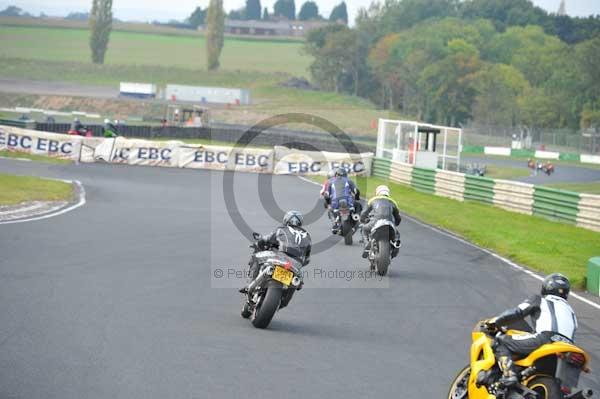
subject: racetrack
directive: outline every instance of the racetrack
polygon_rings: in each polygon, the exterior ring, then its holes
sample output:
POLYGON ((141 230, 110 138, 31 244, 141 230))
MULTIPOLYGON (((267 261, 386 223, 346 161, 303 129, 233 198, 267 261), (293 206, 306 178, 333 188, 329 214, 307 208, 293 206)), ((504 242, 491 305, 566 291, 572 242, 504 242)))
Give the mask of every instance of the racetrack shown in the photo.
MULTIPOLYGON (((235 198, 240 210, 238 215, 226 207, 223 194, 224 173, 192 170, 104 165, 50 165, 0 160, 1 172, 81 180, 87 191, 87 206, 52 219, 0 227, 0 398, 227 398, 257 396, 265 398, 444 398, 454 375, 467 363, 470 331, 477 320, 494 315, 539 290, 539 282, 475 248, 409 220, 402 223, 403 245, 400 256, 392 263, 390 279, 379 282, 353 281, 354 285, 380 288, 343 288, 344 281, 314 281, 313 286, 333 285, 339 288, 311 288, 310 280, 288 307, 276 315, 269 330, 257 330, 239 316, 241 297, 235 288, 215 288, 214 270, 245 265, 249 256, 248 242, 231 220, 239 215, 255 230, 267 233, 275 224, 261 204, 257 188, 260 175, 242 174, 235 175, 235 198)), ((273 177, 273 194, 281 208, 297 208, 307 213, 315 203, 319 188, 290 175, 273 177)), ((348 248, 340 242, 314 256, 307 270, 367 270, 358 245, 348 248)), ((580 323, 578 343, 593 354, 592 368, 598 368, 600 357, 600 311, 573 299, 580 323)), ((307 226, 315 242, 330 243, 328 219, 324 215, 307 226)), ((595 371, 584 379, 584 385, 600 390, 600 375, 595 371)))
MULTIPOLYGON (((600 181, 600 168, 585 167, 585 163, 580 166, 571 166, 563 164, 555 165, 555 173, 550 176, 540 172, 535 175, 528 176, 515 179, 526 183, 542 185, 556 183, 576 183, 595 182, 600 181)), ((504 166, 527 169, 527 160, 523 159, 512 159, 510 158, 502 159, 491 157, 465 156, 461 158, 461 165, 465 166, 470 163, 504 166)), ((537 160, 544 162, 544 160, 537 160)))

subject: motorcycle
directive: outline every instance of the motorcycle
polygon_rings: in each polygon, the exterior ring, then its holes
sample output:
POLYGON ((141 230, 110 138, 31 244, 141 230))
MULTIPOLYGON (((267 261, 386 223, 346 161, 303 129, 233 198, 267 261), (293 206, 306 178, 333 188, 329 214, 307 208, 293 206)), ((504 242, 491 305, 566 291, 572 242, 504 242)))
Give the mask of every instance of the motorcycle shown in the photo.
POLYGON ((68 135, 76 135, 84 137, 91 137, 93 136, 93 132, 88 128, 84 127, 81 127, 76 130, 74 129, 72 129, 68 131, 68 135))
POLYGON ((500 381, 502 373, 497 365, 493 350, 493 345, 496 337, 502 334, 514 335, 523 334, 519 331, 503 328, 498 331, 491 331, 486 327, 485 322, 481 321, 476 326, 472 333, 472 342, 470 354, 471 363, 460 372, 452 384, 448 394, 448 399, 584 399, 592 397, 593 393, 590 389, 576 390, 581 372, 589 372, 588 365, 591 357, 584 351, 566 340, 553 342, 542 346, 523 359, 514 362, 519 380, 519 385, 507 389, 500 381))
MULTIPOLYGON (((347 199, 340 199, 337 211, 330 210, 330 218, 333 222, 334 225, 331 231, 335 234, 338 234, 344 237, 344 241, 345 245, 353 245, 353 236, 360 218, 360 212, 353 206, 349 206, 347 199), (339 228, 335 228, 337 224, 339 228)), ((358 204, 360 209, 360 205, 358 202, 358 204)))
POLYGON ((263 246, 259 244, 260 235, 253 232, 253 237, 256 242, 249 246, 254 249, 254 262, 258 262, 258 274, 247 288, 246 299, 241 314, 243 318, 250 319, 254 327, 264 329, 268 326, 277 310, 285 308, 290 303, 295 291, 302 289, 303 282, 301 269, 303 265, 298 261, 273 248, 263 246))
POLYGON ((399 235, 393 222, 386 219, 381 219, 376 221, 370 233, 370 247, 368 257, 370 264, 370 271, 376 271, 381 276, 385 276, 387 272, 392 259, 398 255, 401 244, 399 235))

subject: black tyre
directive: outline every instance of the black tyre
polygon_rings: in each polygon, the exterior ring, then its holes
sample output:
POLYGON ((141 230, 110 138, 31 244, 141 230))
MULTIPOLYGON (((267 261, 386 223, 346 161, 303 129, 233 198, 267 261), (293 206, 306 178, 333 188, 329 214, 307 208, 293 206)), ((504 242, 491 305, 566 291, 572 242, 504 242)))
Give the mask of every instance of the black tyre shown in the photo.
POLYGON ((351 229, 344 235, 344 241, 345 245, 351 246, 353 243, 353 233, 351 229))
POLYGON ((250 317, 252 313, 252 312, 249 307, 248 303, 246 302, 243 307, 242 311, 241 312, 241 316, 246 319, 250 317))
POLYGON ((376 258, 377 269, 377 273, 381 276, 386 276, 390 262, 391 257, 390 256, 390 244, 389 240, 378 240, 378 252, 376 258))
POLYGON ((468 384, 470 376, 470 368, 471 367, 467 366, 463 369, 462 369, 453 382, 450 388, 448 395, 448 399, 468 399, 468 384))
POLYGON ((537 399, 564 399, 564 395, 562 392, 558 383, 554 378, 546 376, 537 376, 530 380, 527 387, 537 393, 537 399))
POLYGON ((269 324, 280 305, 283 291, 281 286, 278 282, 271 281, 268 285, 266 293, 264 297, 255 310, 251 321, 254 326, 262 329, 266 328, 269 324))

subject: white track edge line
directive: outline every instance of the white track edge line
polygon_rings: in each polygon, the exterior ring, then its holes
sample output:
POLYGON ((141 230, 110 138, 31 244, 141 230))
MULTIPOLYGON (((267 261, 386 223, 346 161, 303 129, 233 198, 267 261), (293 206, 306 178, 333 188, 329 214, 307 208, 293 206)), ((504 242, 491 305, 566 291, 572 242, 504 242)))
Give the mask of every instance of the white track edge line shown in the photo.
POLYGON ((15 224, 28 222, 41 220, 50 218, 64 214, 74 210, 86 204, 86 195, 85 190, 81 182, 77 180, 71 181, 72 180, 55 179, 51 180, 56 180, 71 184, 75 184, 79 192, 79 201, 72 205, 57 212, 47 214, 31 218, 0 222, 0 225, 15 224))
MULTIPOLYGON (((467 245, 477 249, 507 264, 513 268, 530 276, 537 280, 541 281, 545 280, 542 276, 492 251, 477 245, 455 235, 434 226, 425 223, 404 214, 403 216, 413 222, 421 226, 443 235, 454 239, 467 245)), ((582 302, 600 310, 600 304, 592 301, 576 293, 570 293, 571 297, 575 298, 582 302)), ((301 180, 321 187, 321 185, 318 183, 302 176, 298 176, 301 180)))

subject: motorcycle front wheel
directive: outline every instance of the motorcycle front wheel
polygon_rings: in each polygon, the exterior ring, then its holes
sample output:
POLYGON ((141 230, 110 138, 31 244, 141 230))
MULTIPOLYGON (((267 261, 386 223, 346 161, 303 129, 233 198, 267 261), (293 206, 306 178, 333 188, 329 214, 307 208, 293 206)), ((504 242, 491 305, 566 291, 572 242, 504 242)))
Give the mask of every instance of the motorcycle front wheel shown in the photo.
POLYGON ((467 366, 463 369, 462 369, 451 385, 448 395, 448 399, 468 399, 468 384, 470 376, 470 368, 471 367, 467 366))
POLYGON ((269 324, 280 305, 282 296, 283 290, 280 284, 274 281, 269 281, 266 292, 264 297, 257 306, 253 314, 251 321, 255 328, 265 329, 269 324))

